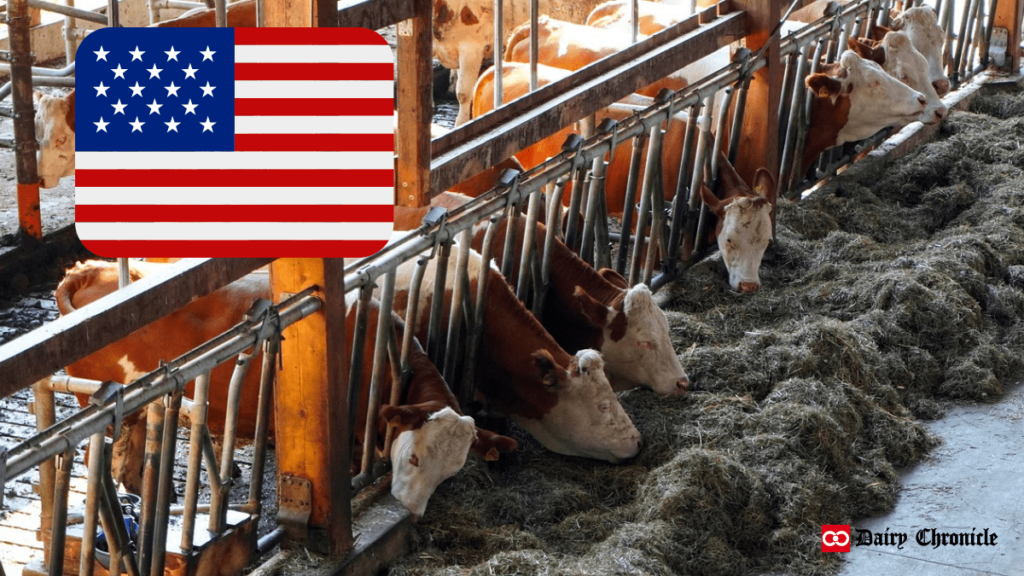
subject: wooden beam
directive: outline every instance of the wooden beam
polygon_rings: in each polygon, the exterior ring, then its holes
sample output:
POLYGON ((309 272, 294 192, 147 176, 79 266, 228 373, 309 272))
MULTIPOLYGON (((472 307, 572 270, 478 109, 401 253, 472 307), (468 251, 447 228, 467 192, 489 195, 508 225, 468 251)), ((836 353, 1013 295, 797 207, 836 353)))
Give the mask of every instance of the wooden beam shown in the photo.
POLYGON ((747 20, 742 12, 723 16, 695 31, 666 38, 660 35, 674 29, 684 30, 697 28, 697 15, 616 55, 589 66, 570 77, 543 87, 530 95, 489 113, 434 141, 430 191, 432 196, 509 157, 531 143, 538 141, 632 93, 636 87, 646 85, 746 35, 747 20), (480 126, 488 126, 487 130, 458 145, 453 144, 469 134, 480 133, 480 126))
POLYGON ((398 132, 395 145, 398 156, 396 178, 396 203, 403 206, 415 207, 426 206, 429 202, 427 188, 430 181, 430 166, 431 156, 430 125, 432 113, 432 20, 431 3, 426 0, 412 0, 408 3, 415 5, 415 17, 398 23, 398 79, 397 94, 398 132))
POLYGON ((333 556, 346 554, 352 547, 349 468, 351 459, 348 429, 347 381, 348 363, 346 348, 343 260, 339 259, 278 259, 271 268, 271 279, 274 301, 280 301, 288 293, 298 292, 314 283, 322 288, 318 294, 325 302, 320 311, 285 330, 281 350, 282 365, 275 388, 275 436, 278 478, 286 475, 302 477, 312 482, 312 508, 309 520, 309 539, 304 545, 333 556))
POLYGON ((1005 28, 1009 31, 1007 49, 1007 55, 1011 73, 1019 73, 1021 62, 1021 52, 1020 48, 1022 29, 1022 19, 1024 19, 1024 0, 998 0, 995 17, 994 26, 1005 28))
POLYGON ((338 7, 339 26, 346 27, 360 27, 377 30, 416 16, 416 3, 412 1, 401 1, 383 2, 379 0, 360 0, 338 7))
POLYGON ((269 258, 257 259, 232 259, 188 260, 146 277, 100 300, 18 338, 0 347, 0 398, 9 395, 118 340, 189 303, 195 298, 207 295, 273 260, 269 258))
POLYGON ((767 66, 754 73, 748 93, 739 148, 742 152, 737 156, 736 171, 746 182, 751 183, 757 168, 766 167, 778 182, 779 160, 778 135, 779 131, 778 112, 782 90, 783 64, 779 54, 779 40, 777 35, 769 40, 769 36, 782 15, 782 0, 731 0, 734 8, 747 10, 749 32, 745 42, 747 48, 754 52, 769 42, 766 52, 767 66))
POLYGON ((264 4, 264 22, 267 27, 337 27, 339 15, 336 2, 329 0, 266 0, 264 4))

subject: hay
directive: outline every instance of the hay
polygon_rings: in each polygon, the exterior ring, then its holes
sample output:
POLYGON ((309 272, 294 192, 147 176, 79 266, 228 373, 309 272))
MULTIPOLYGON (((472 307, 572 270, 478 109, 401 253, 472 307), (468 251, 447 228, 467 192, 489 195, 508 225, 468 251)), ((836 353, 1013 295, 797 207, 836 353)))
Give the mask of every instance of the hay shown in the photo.
POLYGON ((840 557, 819 552, 820 523, 845 523, 891 510, 899 487, 898 468, 920 461, 938 442, 917 421, 940 417, 951 399, 992 400, 1001 395, 1003 385, 1024 372, 1024 199, 1024 151, 1016 145, 1024 135, 1024 96, 999 94, 979 97, 972 112, 953 113, 939 139, 886 168, 877 161, 859 164, 800 204, 780 201, 777 239, 762 265, 762 291, 749 297, 729 292, 724 267, 716 254, 664 290, 674 343, 694 383, 693 393, 682 399, 664 399, 642 390, 623 393, 620 399, 644 437, 644 449, 633 462, 617 466, 551 454, 513 426, 523 449, 491 465, 476 461, 439 489, 415 531, 414 553, 390 567, 391 574, 836 574, 840 557))

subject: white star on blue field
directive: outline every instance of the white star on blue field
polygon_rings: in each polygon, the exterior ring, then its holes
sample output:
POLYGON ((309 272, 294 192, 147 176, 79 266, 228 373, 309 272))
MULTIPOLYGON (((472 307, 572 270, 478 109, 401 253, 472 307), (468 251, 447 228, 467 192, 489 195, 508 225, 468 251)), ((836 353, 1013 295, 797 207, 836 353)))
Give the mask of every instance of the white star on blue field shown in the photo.
POLYGON ((233 151, 234 144, 234 29, 216 29, 105 28, 93 32, 82 41, 77 52, 76 86, 77 102, 76 116, 81 127, 76 139, 76 149, 80 151, 233 151))

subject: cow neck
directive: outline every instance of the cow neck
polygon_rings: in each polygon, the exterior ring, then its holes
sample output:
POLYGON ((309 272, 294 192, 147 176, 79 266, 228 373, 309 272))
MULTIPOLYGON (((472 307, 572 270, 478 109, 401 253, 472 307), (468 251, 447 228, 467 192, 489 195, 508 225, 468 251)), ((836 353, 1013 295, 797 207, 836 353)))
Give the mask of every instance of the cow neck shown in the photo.
POLYGON ((557 404, 558 398, 542 381, 539 371, 531 355, 542 348, 550 352, 556 364, 564 368, 568 366, 571 358, 514 295, 498 272, 491 270, 487 286, 487 297, 484 317, 485 339, 478 365, 477 386, 486 396, 496 412, 507 415, 516 415, 529 419, 539 420, 557 404), (489 361, 482 361, 485 354, 489 361))
POLYGON ((812 102, 810 125, 804 150, 801 175, 806 174, 811 164, 822 152, 836 145, 839 133, 848 122, 851 105, 851 100, 849 96, 838 96, 834 104, 830 98, 824 98, 815 96, 812 102))

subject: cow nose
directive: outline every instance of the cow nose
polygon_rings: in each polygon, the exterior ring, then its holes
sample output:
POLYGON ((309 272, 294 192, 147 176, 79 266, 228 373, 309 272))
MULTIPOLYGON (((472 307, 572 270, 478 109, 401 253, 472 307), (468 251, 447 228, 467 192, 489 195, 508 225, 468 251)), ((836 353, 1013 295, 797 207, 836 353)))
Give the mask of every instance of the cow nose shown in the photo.
POLYGON ((741 282, 738 287, 738 292, 742 294, 748 294, 757 292, 759 289, 759 283, 751 282, 741 282))
POLYGON ((417 523, 421 516, 418 514, 410 512, 410 521, 413 523, 417 523))
POLYGON ((933 86, 939 96, 941 96, 949 92, 950 88, 950 83, 948 79, 943 79, 932 82, 933 86))
POLYGON ((925 97, 921 94, 917 99, 923 109, 927 104, 927 101, 925 97))
POLYGON ((940 121, 944 120, 948 113, 948 110, 944 108, 935 111, 935 115, 938 121, 940 121))
POLYGON ((685 377, 678 379, 676 385, 677 391, 681 394, 687 391, 691 382, 685 377))

